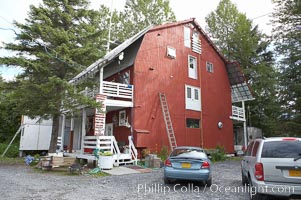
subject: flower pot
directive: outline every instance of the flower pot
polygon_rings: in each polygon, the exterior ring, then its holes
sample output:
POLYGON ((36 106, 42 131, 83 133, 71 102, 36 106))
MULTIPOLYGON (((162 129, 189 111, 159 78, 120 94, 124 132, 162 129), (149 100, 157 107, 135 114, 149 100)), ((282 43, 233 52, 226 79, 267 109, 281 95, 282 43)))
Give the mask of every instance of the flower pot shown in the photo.
POLYGON ((100 154, 98 162, 99 168, 104 169, 111 169, 113 168, 113 164, 114 160, 113 161, 113 156, 101 156, 100 154))

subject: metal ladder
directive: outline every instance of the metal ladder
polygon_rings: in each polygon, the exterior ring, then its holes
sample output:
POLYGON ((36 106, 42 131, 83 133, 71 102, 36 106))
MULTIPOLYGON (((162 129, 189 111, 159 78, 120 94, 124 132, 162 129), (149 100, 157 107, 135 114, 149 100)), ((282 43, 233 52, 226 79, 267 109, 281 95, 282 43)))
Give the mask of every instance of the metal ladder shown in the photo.
POLYGON ((174 132, 170 115, 167 102, 166 97, 164 93, 159 93, 159 94, 161 105, 163 115, 166 127, 166 129, 170 145, 171 150, 172 150, 177 147, 176 139, 174 133, 174 132))

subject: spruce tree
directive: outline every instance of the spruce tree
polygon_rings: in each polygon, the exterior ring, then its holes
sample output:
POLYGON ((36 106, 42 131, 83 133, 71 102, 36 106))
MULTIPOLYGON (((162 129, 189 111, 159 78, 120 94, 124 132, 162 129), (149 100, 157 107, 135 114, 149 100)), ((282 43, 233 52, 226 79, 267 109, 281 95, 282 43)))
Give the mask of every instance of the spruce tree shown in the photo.
POLYGON ((275 5, 275 10, 273 13, 273 18, 272 23, 274 24, 273 35, 279 59, 278 60, 280 75, 279 79, 280 81, 280 95, 282 106, 282 115, 280 118, 282 123, 279 123, 279 130, 281 130, 282 134, 287 134, 293 136, 301 136, 300 129, 301 131, 301 4, 300 0, 272 0, 275 5))
POLYGON ((32 117, 37 116, 52 118, 53 122, 52 134, 49 152, 55 152, 58 134, 59 124, 59 120, 62 110, 62 102, 64 102, 64 107, 70 109, 74 108, 74 101, 84 100, 88 104, 94 104, 83 97, 73 95, 73 87, 67 82, 74 76, 90 64, 101 57, 105 53, 101 49, 105 46, 106 42, 103 38, 104 30, 108 27, 102 27, 100 21, 102 20, 100 12, 88 9, 88 1, 84 0, 45 0, 37 7, 31 6, 25 24, 15 22, 15 26, 20 30, 15 39, 16 42, 6 44, 4 48, 18 52, 16 56, 0 58, 1 64, 5 64, 11 66, 19 66, 24 69, 24 73, 19 76, 14 84, 17 86, 14 92, 14 99, 16 107, 23 115, 27 115, 32 117), (70 101, 70 96, 74 97, 79 99, 70 101))
POLYGON ((216 39, 216 44, 229 61, 234 60, 238 61, 244 72, 252 89, 255 100, 248 103, 249 107, 249 116, 248 125, 252 126, 256 126, 263 129, 263 132, 267 135, 273 135, 276 129, 277 117, 280 115, 279 110, 280 106, 277 97, 277 88, 278 84, 277 79, 277 72, 274 63, 273 52, 269 50, 271 43, 270 39, 259 31, 257 26, 253 26, 252 21, 248 19, 244 13, 239 12, 235 4, 234 4, 229 0, 221 0, 216 10, 212 12, 205 18, 208 25, 206 28, 210 36, 216 39))

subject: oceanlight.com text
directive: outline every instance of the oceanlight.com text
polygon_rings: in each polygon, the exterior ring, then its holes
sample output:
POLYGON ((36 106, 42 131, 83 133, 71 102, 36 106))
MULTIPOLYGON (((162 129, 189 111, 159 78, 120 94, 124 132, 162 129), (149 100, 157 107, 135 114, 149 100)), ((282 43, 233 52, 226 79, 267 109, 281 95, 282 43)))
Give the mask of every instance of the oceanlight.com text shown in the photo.
POLYGON ((217 193, 247 193, 251 195, 255 195, 257 192, 262 193, 273 193, 277 194, 284 193, 294 193, 294 187, 285 186, 283 187, 278 186, 276 187, 250 187, 246 185, 244 186, 225 186, 221 185, 213 184, 210 186, 205 185, 201 187, 192 183, 187 185, 176 184, 172 185, 167 185, 159 183, 154 183, 156 184, 149 184, 151 185, 143 184, 138 184, 137 187, 137 192, 140 193, 161 193, 165 194, 170 193, 202 193, 206 192, 217 193))

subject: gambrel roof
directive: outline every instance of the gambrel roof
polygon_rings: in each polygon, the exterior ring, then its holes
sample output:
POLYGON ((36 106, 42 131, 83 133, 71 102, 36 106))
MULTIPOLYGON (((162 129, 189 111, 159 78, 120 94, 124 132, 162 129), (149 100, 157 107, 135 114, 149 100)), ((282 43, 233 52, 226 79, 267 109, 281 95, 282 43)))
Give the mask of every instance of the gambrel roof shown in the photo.
POLYGON ((102 58, 99 59, 68 82, 75 83, 80 80, 91 74, 98 73, 99 69, 105 67, 117 57, 126 49, 132 44, 142 37, 148 32, 169 28, 185 24, 192 24, 205 38, 221 58, 225 62, 228 74, 229 81, 231 86, 231 90, 232 102, 238 102, 250 100, 254 99, 252 94, 251 89, 238 63, 236 62, 232 62, 228 61, 212 41, 195 20, 194 18, 186 20, 177 22, 162 24, 164 25, 154 26, 152 25, 147 27, 141 31, 130 38, 126 40, 121 44, 109 52, 102 58))

